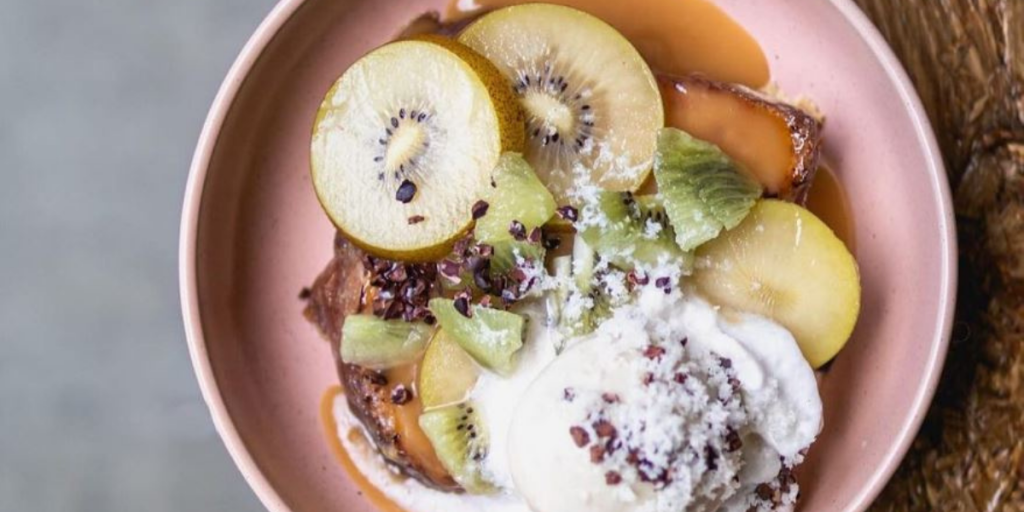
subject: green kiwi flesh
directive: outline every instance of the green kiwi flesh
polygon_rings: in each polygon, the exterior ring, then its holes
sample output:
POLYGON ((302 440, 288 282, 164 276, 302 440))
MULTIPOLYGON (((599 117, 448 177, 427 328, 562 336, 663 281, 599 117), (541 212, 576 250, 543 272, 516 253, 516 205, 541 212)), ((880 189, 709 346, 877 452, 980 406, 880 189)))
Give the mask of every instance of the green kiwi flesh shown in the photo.
POLYGON ((381 370, 415 362, 423 352, 432 334, 433 328, 421 322, 408 322, 401 320, 385 320, 369 314, 353 314, 346 317, 342 328, 341 357, 344 362, 377 370, 381 370))
POLYGON ((692 256, 681 249, 676 243, 677 236, 668 218, 665 207, 658 196, 634 196, 629 193, 601 191, 591 206, 584 209, 584 217, 581 223, 581 236, 597 253, 603 259, 622 270, 633 270, 639 267, 649 268, 665 264, 678 266, 685 269, 689 267, 692 256))
POLYGON ((467 305, 468 316, 464 315, 456 309, 453 299, 435 298, 430 301, 429 306, 441 327, 471 356, 482 366, 501 375, 510 375, 514 370, 514 356, 523 345, 523 334, 525 322, 522 316, 509 312, 476 305, 467 305))
POLYGON ((460 404, 448 406, 425 412, 419 417, 419 426, 430 441, 441 463, 458 483, 470 494, 486 494, 494 492, 494 487, 483 476, 482 463, 488 454, 488 437, 486 427, 482 423, 472 401, 460 404))
POLYGON ((491 265, 492 271, 498 273, 505 272, 514 266, 517 258, 543 261, 544 251, 539 242, 521 239, 542 226, 554 216, 556 206, 554 198, 522 155, 517 153, 505 153, 501 157, 491 176, 492 186, 488 188, 483 198, 487 205, 486 213, 477 220, 474 235, 477 241, 493 246, 495 250, 491 265), (513 223, 523 226, 518 240, 513 233, 513 223))
POLYGON ((744 219, 762 193, 761 185, 739 170, 736 164, 715 145, 699 140, 680 130, 666 127, 660 132, 655 161, 655 178, 657 182, 659 193, 664 199, 664 209, 675 230, 675 240, 683 250, 690 251, 718 236, 721 231, 732 229, 744 219))

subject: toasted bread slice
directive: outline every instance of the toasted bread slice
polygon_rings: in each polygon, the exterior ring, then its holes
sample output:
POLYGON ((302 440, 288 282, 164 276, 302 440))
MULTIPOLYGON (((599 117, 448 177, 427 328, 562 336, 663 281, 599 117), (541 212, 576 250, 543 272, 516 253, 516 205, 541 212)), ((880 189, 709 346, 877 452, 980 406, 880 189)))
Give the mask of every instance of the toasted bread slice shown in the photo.
POLYGON ((417 419, 422 408, 417 398, 402 404, 394 402, 393 395, 399 384, 409 388, 411 379, 396 371, 383 373, 342 362, 339 353, 343 323, 347 315, 360 312, 367 307, 367 293, 370 276, 363 263, 364 253, 339 235, 335 239, 335 257, 318 277, 310 290, 305 315, 331 344, 344 392, 351 410, 362 423, 368 435, 386 461, 404 473, 427 485, 438 489, 452 491, 460 488, 439 462, 430 444, 418 427, 417 419))

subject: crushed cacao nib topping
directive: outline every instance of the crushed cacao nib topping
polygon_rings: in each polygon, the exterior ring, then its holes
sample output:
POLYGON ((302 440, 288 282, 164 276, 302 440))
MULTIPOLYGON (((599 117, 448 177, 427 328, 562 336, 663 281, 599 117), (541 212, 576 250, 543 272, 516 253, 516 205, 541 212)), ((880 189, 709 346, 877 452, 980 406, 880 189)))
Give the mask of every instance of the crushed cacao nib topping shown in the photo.
POLYGON ((472 318, 472 313, 468 299, 464 297, 459 297, 454 300, 454 306, 457 311, 462 315, 467 318, 472 318))
POLYGON ((403 385, 399 384, 392 390, 390 398, 392 403, 398 405, 404 405, 413 399, 413 392, 403 385))
POLYGON ((593 424, 594 430, 599 437, 604 438, 611 438, 617 435, 617 430, 611 423, 604 419, 600 419, 593 424))
POLYGON ((605 480, 607 485, 612 486, 619 485, 622 481, 622 477, 618 472, 614 471, 608 471, 605 475, 605 480))
POLYGON ((737 432, 731 427, 727 427, 727 433, 725 438, 727 450, 730 452, 734 452, 739 450, 743 446, 742 440, 737 432))
POLYGON ((461 273, 461 264, 446 259, 437 264, 439 273, 445 278, 456 285, 461 282, 460 271, 461 273))
POLYGON ((563 392, 563 397, 566 402, 572 402, 576 396, 575 389, 566 387, 563 392))
POLYGON ((409 217, 407 221, 409 225, 414 225, 424 221, 425 217, 421 215, 414 215, 409 217))
POLYGON ((590 437, 586 430, 581 427, 577 426, 572 426, 569 432, 574 442, 577 447, 582 448, 590 444, 590 437))
POLYGON ((308 287, 303 287, 300 291, 297 297, 301 300, 307 300, 312 297, 312 289, 308 287))
POLYGON ((578 210, 571 206, 567 205, 560 207, 556 210, 557 215, 562 219, 572 222, 576 222, 579 217, 578 210))
POLYGON ((655 360, 659 359, 666 353, 666 349, 660 346, 654 345, 649 345, 644 351, 643 355, 648 359, 655 360))
POLYGON ((650 280, 646 273, 638 272, 634 270, 627 273, 627 284, 630 285, 630 290, 638 286, 643 286, 648 284, 650 280))
POLYGON ((671 279, 668 277, 660 277, 655 282, 656 287, 665 291, 665 293, 669 293, 672 287, 671 284, 671 279))
POLYGON ((416 321, 423 320, 429 312, 425 309, 429 299, 436 294, 436 286, 437 270, 435 265, 431 263, 416 264, 399 262, 366 255, 363 259, 363 265, 368 274, 369 285, 364 291, 365 297, 373 299, 370 301, 372 313, 376 316, 387 319, 402 319, 406 321, 416 321))
POLYGON ((487 212, 489 208, 489 203, 483 200, 478 200, 472 207, 472 216, 474 220, 482 218, 487 212))
POLYGON ((598 464, 604 461, 606 451, 605 447, 599 444, 595 444, 590 447, 590 459, 593 464, 598 464))
POLYGON ((601 395, 603 401, 608 404, 619 403, 620 399, 619 395, 615 393, 606 392, 601 395))
POLYGON ((521 222, 517 220, 513 220, 510 224, 508 230, 515 240, 520 241, 525 241, 527 237, 526 228, 521 222))

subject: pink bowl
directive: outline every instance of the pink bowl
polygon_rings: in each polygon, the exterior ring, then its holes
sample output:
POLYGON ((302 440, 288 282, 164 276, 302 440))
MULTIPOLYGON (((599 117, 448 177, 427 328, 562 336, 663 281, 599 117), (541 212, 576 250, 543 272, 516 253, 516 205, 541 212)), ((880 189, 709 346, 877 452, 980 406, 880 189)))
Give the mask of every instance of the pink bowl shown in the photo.
MULTIPOLYGON (((440 0, 377 2, 369 0, 283 0, 260 26, 231 69, 211 109, 196 150, 185 197, 180 244, 180 282, 185 325, 195 370, 215 423, 234 460, 265 505, 273 511, 365 511, 371 509, 349 481, 325 442, 318 417, 320 394, 337 380, 329 348, 302 317, 298 291, 310 283, 331 255, 332 227, 318 206, 307 171, 310 126, 323 93, 348 64, 368 50, 390 39, 413 15, 443 6, 440 0)), ((776 1, 720 0, 719 4, 752 32, 766 50, 774 77, 786 91, 806 93, 828 114, 826 152, 851 198, 857 244, 856 253, 863 275, 863 310, 855 336, 821 381, 826 427, 802 469, 803 510, 863 511, 886 483, 910 445, 930 402, 947 348, 955 291, 955 237, 946 178, 929 123, 906 75, 878 33, 850 0, 806 0, 776 1)))

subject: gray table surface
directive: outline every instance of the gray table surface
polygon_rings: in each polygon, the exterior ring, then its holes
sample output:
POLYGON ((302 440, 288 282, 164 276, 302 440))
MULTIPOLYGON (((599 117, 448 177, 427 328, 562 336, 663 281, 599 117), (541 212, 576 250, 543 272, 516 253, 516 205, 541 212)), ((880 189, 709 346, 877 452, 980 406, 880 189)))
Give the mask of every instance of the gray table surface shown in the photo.
POLYGON ((189 162, 203 119, 221 80, 241 46, 273 4, 273 0, 0 0, 0 171, 5 180, 0 191, 0 511, 238 511, 262 509, 218 439, 193 377, 181 324, 177 280, 177 239, 180 208, 189 162))

